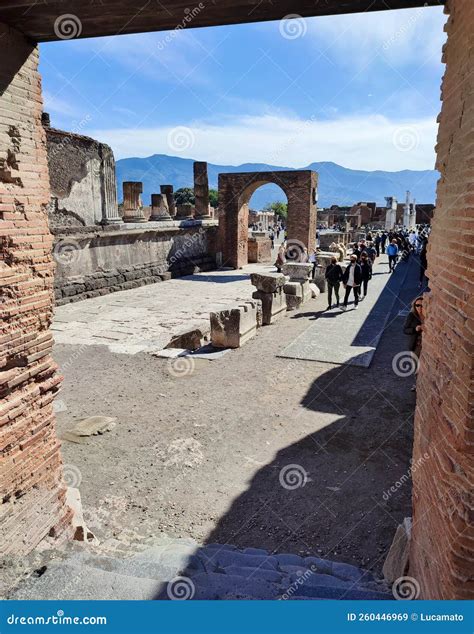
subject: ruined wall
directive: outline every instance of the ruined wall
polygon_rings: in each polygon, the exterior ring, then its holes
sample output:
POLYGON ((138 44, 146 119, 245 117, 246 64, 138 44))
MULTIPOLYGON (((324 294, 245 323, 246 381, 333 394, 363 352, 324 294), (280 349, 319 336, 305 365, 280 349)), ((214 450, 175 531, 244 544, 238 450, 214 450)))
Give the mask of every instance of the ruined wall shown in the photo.
POLYGON ((51 194, 54 200, 50 210, 50 223, 51 227, 62 226, 89 226, 110 220, 118 221, 116 189, 115 162, 111 148, 89 137, 46 127, 48 160, 50 178, 51 194))
POLYGON ((59 530, 70 519, 65 506, 65 488, 62 482, 60 448, 56 435, 52 401, 60 380, 51 356, 52 338, 50 331, 53 295, 53 261, 51 255, 52 238, 48 229, 46 209, 50 199, 45 138, 41 122, 42 103, 37 50, 18 33, 0 24, 2 59, 0 66, 0 271, 1 288, 0 297, 0 553, 22 554, 30 550, 53 528, 59 530))
POLYGON ((211 220, 200 222, 190 222, 184 227, 178 222, 145 223, 138 229, 121 225, 120 230, 113 227, 74 229, 52 229, 55 234, 54 254, 57 264, 55 279, 55 296, 58 304, 84 299, 157 282, 174 277, 215 269, 215 247, 217 239, 217 221, 211 220))
POLYGON ((473 598, 473 586, 467 582, 472 572, 472 552, 474 537, 469 515, 472 504, 472 466, 474 390, 473 384, 474 334, 473 273, 474 247, 474 3, 470 0, 449 0, 448 9, 451 13, 447 29, 449 38, 443 56, 447 65, 442 90, 443 102, 437 148, 437 169, 441 172, 428 256, 428 274, 432 291, 426 300, 427 320, 417 384, 417 404, 415 422, 413 486, 413 527, 409 573, 421 584, 421 597, 428 599, 456 599, 473 598), (417 462, 425 452, 430 456, 428 460, 417 462))

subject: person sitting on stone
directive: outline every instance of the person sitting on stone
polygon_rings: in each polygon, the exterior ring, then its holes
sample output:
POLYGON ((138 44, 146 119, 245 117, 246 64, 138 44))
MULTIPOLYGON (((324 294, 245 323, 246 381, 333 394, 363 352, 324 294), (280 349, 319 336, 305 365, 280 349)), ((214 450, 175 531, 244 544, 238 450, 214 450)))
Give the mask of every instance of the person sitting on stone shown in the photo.
POLYGON ((274 264, 278 272, 280 273, 282 268, 286 261, 286 247, 285 242, 281 243, 277 253, 277 257, 275 262, 274 264))

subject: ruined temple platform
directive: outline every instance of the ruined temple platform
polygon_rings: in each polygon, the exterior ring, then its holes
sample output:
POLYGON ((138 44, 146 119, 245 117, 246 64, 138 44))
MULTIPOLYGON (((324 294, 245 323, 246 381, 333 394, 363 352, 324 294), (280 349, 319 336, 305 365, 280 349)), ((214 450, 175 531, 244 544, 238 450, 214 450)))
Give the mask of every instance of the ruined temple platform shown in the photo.
POLYGON ((250 282, 250 273, 275 270, 273 266, 256 264, 237 270, 222 270, 197 274, 173 279, 167 281, 56 307, 52 329, 57 344, 85 345, 106 345, 111 352, 130 354, 142 352, 152 353, 163 349, 176 337, 186 332, 199 329, 204 335, 210 331, 209 312, 224 309, 242 300, 250 300, 255 289, 250 282))
MULTIPOLYGON (((388 273, 388 258, 383 254, 374 265, 372 278, 369 282, 367 296, 359 304, 358 309, 354 311, 353 292, 349 298, 348 309, 344 312, 339 308, 318 312, 308 316, 311 321, 307 329, 281 351, 278 356, 295 359, 369 367, 380 339, 387 325, 390 313, 405 279, 408 269, 404 263, 398 266, 393 274, 388 273)), ((344 288, 341 283, 340 293, 341 305, 344 297, 344 288)))

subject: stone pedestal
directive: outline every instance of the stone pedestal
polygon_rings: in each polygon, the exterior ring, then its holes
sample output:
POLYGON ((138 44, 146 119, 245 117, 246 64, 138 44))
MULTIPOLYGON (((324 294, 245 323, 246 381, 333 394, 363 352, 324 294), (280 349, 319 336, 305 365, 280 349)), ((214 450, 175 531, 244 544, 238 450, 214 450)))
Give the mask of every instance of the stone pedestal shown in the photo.
POLYGON ((123 182, 123 222, 147 222, 143 212, 143 207, 141 199, 141 194, 143 190, 143 186, 142 182, 123 182))
POLYGON ((162 194, 151 194, 151 205, 152 211, 149 220, 152 221, 160 221, 171 220, 171 218, 166 197, 162 194))
POLYGON ((232 308, 210 313, 211 331, 211 341, 213 346, 221 348, 236 348, 240 347, 253 336, 254 336, 261 320, 258 313, 261 313, 261 302, 257 301, 249 301, 232 308))
POLYGON ((251 295, 255 299, 261 300, 262 304, 262 325, 269 325, 285 313, 287 309, 286 298, 283 288, 288 279, 283 274, 277 273, 259 274, 261 273, 251 273, 251 283, 258 289, 251 295))
POLYGON ((176 220, 190 220, 194 218, 194 214, 195 210, 194 206, 188 203, 184 204, 176 205, 176 214, 175 216, 176 220))
POLYGON ((209 197, 208 172, 207 163, 197 161, 193 163, 194 179, 195 211, 195 219, 206 218, 210 218, 211 216, 210 212, 209 197))
POLYGON ((282 268, 282 273, 290 278, 288 282, 284 286, 284 292, 286 296, 287 310, 293 310, 300 307, 302 304, 311 298, 311 290, 309 284, 309 280, 313 267, 312 263, 286 263, 282 268))
POLYGON ((176 214, 176 207, 174 197, 174 190, 172 185, 161 185, 160 190, 161 194, 165 196, 167 201, 169 213, 173 219, 176 214))
POLYGON ((266 237, 257 237, 253 236, 248 238, 248 263, 270 263, 272 259, 271 240, 266 237))

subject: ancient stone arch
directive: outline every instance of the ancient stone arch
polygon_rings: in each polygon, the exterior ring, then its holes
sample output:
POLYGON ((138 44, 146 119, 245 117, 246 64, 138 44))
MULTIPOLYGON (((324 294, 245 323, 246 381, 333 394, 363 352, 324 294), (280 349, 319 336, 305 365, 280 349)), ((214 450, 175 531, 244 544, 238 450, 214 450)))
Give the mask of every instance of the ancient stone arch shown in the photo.
POLYGON ((248 263, 247 247, 248 231, 248 204, 252 195, 260 186, 271 183, 281 187, 288 199, 288 218, 287 222, 288 238, 296 247, 314 249, 316 232, 316 206, 317 174, 309 170, 296 170, 292 171, 281 171, 230 173, 220 174, 218 183, 219 193, 219 228, 224 265, 239 268, 248 263))

